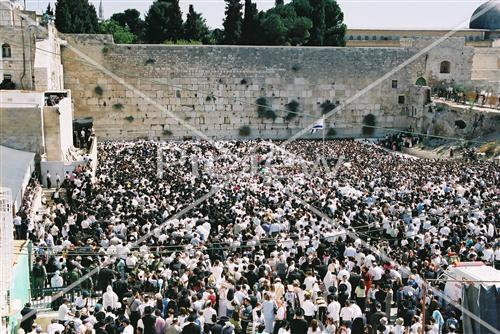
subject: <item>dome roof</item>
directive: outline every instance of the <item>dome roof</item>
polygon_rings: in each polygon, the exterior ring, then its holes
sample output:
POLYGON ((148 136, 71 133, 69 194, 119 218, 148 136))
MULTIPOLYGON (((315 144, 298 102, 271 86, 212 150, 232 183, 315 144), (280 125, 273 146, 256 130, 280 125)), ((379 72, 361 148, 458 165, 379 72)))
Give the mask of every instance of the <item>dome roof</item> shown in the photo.
POLYGON ((500 29, 500 0, 491 0, 484 3, 477 8, 472 15, 470 23, 469 28, 474 29, 480 29, 495 30, 500 29), (482 11, 487 7, 491 7, 479 16, 477 17, 473 17, 482 11))

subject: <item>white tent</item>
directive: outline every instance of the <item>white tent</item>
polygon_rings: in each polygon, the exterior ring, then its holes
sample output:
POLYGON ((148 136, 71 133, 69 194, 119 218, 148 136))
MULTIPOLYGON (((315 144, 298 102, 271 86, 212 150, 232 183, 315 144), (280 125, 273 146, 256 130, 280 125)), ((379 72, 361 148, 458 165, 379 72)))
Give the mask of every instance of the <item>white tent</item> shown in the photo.
POLYGON ((0 186, 3 187, 10 188, 12 193, 12 201, 14 210, 17 211, 21 205, 24 192, 24 190, 28 184, 31 174, 34 169, 34 161, 35 153, 18 150, 10 148, 0 145, 0 186))

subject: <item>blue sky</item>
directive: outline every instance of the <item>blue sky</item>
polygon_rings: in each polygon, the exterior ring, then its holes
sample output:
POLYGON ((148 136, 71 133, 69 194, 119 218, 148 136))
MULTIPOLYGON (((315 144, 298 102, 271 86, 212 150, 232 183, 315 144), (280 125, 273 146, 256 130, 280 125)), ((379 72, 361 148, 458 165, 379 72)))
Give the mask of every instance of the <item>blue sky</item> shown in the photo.
MULTIPOLYGON (((345 16, 345 21, 349 28, 355 28, 430 29, 453 29, 465 21, 469 19, 473 12, 483 1, 464 0, 460 1, 444 0, 347 0, 338 0, 345 16)), ((196 11, 201 12, 206 19, 209 26, 213 28, 221 27, 225 4, 223 0, 179 0, 184 16, 187 11, 189 4, 193 4, 196 11)), ((130 8, 134 8, 145 14, 153 0, 102 0, 104 12, 106 18, 117 12, 130 8)), ((45 0, 26 0, 28 9, 43 11, 49 1, 45 0)), ((265 10, 274 6, 274 0, 261 0, 256 2, 259 10, 265 10)), ((99 0, 91 0, 97 9, 99 4, 99 0)))

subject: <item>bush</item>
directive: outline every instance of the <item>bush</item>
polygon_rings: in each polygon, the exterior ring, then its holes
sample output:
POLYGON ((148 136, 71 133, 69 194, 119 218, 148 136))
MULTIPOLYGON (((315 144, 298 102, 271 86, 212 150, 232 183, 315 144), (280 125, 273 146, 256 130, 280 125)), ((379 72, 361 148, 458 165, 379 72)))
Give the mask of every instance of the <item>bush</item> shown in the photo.
POLYGON ((101 86, 97 85, 94 89, 95 94, 99 95, 100 96, 104 95, 103 94, 103 88, 101 86))
POLYGON ((336 130, 333 128, 329 128, 326 134, 327 137, 331 138, 336 136, 337 134, 336 130))
POLYGON ((157 61, 154 59, 150 58, 145 61, 145 65, 148 65, 153 64, 157 61))
POLYGON ((285 120, 288 121, 289 121, 297 117, 299 112, 299 104, 297 101, 293 100, 286 105, 287 110, 289 110, 288 114, 285 116, 285 120))
POLYGON ((250 126, 246 125, 245 125, 239 128, 239 136, 244 137, 246 137, 250 135, 251 134, 251 130, 250 126))
POLYGON ((265 111, 264 118, 268 119, 272 119, 274 121, 277 117, 277 116, 274 110, 273 110, 269 108, 265 111))
POLYGON ((368 136, 370 136, 374 134, 375 130, 374 126, 376 125, 376 117, 372 114, 368 114, 364 116, 363 121, 364 126, 362 128, 362 134, 368 136))
POLYGON ((463 129, 466 128, 467 124, 462 120, 456 120, 455 122, 455 126, 459 128, 459 129, 463 129))
POLYGON ((330 100, 326 100, 325 102, 321 103, 320 107, 323 115, 328 113, 333 110, 336 106, 336 104, 331 102, 330 100))
POLYGON ((267 102, 267 100, 265 97, 261 97, 256 100, 258 116, 261 117, 265 117, 265 112, 266 114, 267 109, 269 109, 267 102))
POLYGON ((134 117, 130 115, 130 116, 125 117, 125 118, 128 122, 132 122, 134 119, 134 117))
POLYGON ((294 64, 291 69, 295 72, 299 71, 301 68, 300 64, 294 64))
POLYGON ((106 46, 102 48, 102 53, 103 55, 107 55, 109 53, 110 49, 106 46))
POLYGON ((171 130, 167 129, 164 129, 163 131, 163 135, 167 136, 171 136, 173 134, 171 130))
POLYGON ((121 103, 117 103, 113 104, 113 109, 118 110, 122 110, 124 107, 125 106, 121 103))
POLYGON ((247 80, 246 79, 242 79, 240 82, 241 85, 246 85, 247 84, 247 80))

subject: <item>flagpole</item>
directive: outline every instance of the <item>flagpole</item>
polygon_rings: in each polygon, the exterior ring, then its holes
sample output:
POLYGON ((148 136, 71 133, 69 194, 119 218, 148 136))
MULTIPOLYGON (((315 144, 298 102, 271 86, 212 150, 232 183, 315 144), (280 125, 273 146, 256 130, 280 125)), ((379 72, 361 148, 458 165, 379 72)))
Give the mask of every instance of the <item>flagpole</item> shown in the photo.
POLYGON ((324 116, 323 118, 323 123, 322 134, 323 150, 323 159, 325 159, 325 127, 324 116))

